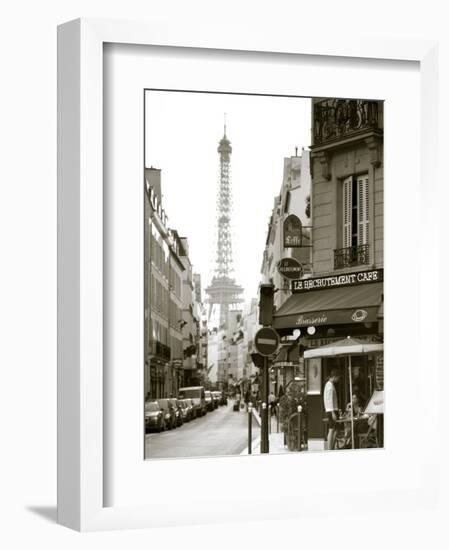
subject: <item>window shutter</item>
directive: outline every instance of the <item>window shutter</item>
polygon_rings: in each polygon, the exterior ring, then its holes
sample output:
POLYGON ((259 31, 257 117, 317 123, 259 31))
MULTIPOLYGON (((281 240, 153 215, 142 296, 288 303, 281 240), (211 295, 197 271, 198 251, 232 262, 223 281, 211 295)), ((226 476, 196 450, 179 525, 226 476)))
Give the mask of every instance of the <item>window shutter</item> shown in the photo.
POLYGON ((352 223, 352 175, 343 181, 343 217, 343 247, 345 248, 351 246, 351 235, 352 231, 351 227, 352 223))
POLYGON ((358 195, 357 199, 358 221, 358 244, 363 245, 368 243, 369 208, 368 189, 368 175, 362 175, 357 177, 357 187, 358 195))

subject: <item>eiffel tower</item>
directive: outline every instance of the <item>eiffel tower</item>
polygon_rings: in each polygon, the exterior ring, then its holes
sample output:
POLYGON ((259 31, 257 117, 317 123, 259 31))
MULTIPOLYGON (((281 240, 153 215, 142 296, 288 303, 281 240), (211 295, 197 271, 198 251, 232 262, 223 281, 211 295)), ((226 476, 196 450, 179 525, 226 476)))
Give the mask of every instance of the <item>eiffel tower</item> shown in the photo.
POLYGON ((210 306, 209 317, 214 306, 218 306, 220 327, 229 328, 229 312, 244 301, 241 295, 244 289, 236 283, 235 279, 231 277, 233 270, 232 259, 231 225, 232 199, 230 173, 230 159, 232 151, 231 144, 226 134, 226 120, 225 120, 223 137, 220 141, 217 150, 219 154, 219 184, 217 202, 217 243, 214 275, 211 282, 210 286, 206 288, 207 300, 210 306))

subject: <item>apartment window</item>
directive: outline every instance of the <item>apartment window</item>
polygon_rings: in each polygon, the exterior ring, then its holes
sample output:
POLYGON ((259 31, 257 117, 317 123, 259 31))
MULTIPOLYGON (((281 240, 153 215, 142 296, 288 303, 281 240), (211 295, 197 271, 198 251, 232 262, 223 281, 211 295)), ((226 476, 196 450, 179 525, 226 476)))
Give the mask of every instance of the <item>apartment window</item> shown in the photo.
POLYGON ((369 191, 368 184, 369 180, 367 174, 355 176, 350 176, 343 180, 342 185, 342 248, 338 249, 334 251, 334 268, 336 269, 369 263, 369 191))
POLYGON ((369 207, 368 190, 368 174, 356 176, 350 176, 343 181, 343 247, 350 247, 368 244, 369 207))

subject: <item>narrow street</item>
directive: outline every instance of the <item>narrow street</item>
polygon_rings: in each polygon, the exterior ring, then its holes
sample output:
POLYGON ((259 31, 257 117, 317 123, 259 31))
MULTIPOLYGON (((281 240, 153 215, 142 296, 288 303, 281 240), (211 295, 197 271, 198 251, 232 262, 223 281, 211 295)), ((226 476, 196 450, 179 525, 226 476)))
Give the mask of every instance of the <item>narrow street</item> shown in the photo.
MULTIPOLYGON (((160 433, 150 433, 145 436, 145 455, 148 459, 161 458, 239 455, 248 445, 248 415, 245 411, 236 412, 232 410, 233 401, 229 401, 228 405, 220 407, 214 411, 208 412, 206 416, 196 419, 173 430, 160 433)), ((260 429, 257 423, 253 418, 252 433, 253 442, 259 435, 260 429)))

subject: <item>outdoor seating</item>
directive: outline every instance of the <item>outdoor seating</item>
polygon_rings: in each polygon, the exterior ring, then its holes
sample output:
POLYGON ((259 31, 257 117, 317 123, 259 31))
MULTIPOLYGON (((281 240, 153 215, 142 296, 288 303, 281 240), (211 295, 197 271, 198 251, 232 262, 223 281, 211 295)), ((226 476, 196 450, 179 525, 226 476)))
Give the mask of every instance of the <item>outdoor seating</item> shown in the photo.
POLYGON ((379 443, 377 433, 377 423, 376 418, 374 421, 368 424, 368 430, 364 433, 359 433, 358 438, 359 448, 379 448, 379 443))
MULTIPOLYGON (((373 414, 373 420, 367 423, 365 418, 355 418, 354 421, 356 426, 355 433, 355 443, 354 448, 376 448, 380 447, 377 432, 377 420, 373 414), (367 424, 367 431, 360 432, 357 426, 363 424, 367 424)), ((347 417, 338 419, 336 425, 335 450, 352 449, 351 434, 348 428, 348 423, 350 422, 350 418, 347 417)), ((324 435, 324 439, 327 440, 328 424, 328 419, 323 417, 324 435)))

